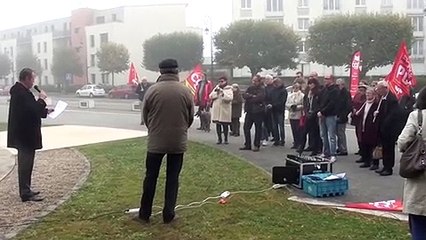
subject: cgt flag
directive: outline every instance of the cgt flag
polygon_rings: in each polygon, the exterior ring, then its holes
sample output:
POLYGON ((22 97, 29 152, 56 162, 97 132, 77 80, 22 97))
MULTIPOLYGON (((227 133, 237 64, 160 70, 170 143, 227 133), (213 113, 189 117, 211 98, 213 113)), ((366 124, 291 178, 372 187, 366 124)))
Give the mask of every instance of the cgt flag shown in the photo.
POLYGON ((128 80, 128 85, 137 85, 139 80, 139 78, 133 63, 131 63, 130 68, 128 80))
POLYGON ((195 95, 196 88, 199 80, 201 80, 203 77, 203 73, 202 66, 203 65, 199 64, 195 66, 195 67, 187 78, 185 82, 185 85, 190 89, 192 94, 195 95))
POLYGON ((410 59, 406 43, 404 40, 401 44, 399 49, 395 58, 393 67, 391 71, 386 78, 387 83, 388 82, 390 90, 396 95, 398 99, 406 95, 410 95, 411 88, 415 87, 416 83, 416 79, 413 73, 410 59))
POLYGON ((362 209, 373 210, 386 211, 390 211, 401 212, 403 209, 403 202, 400 200, 389 200, 387 201, 372 202, 364 203, 349 203, 345 204, 345 207, 349 208, 362 209))
POLYGON ((351 97, 353 98, 356 94, 358 90, 358 87, 360 78, 360 74, 362 70, 361 61, 361 53, 360 51, 356 51, 353 55, 351 63, 350 74, 350 89, 351 97))

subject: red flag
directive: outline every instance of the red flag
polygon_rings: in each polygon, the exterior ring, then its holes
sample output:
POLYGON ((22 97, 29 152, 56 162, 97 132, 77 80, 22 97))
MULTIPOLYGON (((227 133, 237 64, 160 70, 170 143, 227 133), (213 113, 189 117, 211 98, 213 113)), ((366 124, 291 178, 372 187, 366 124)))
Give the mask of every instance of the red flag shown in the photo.
POLYGON ((128 85, 137 85, 139 80, 139 78, 133 63, 131 63, 130 68, 128 81, 128 85))
POLYGON ((356 51, 353 55, 351 63, 350 74, 350 82, 351 80, 350 89, 351 97, 353 98, 355 95, 357 93, 360 79, 360 73, 362 68, 361 65, 361 53, 360 51, 356 51))
POLYGON ((403 202, 400 200, 389 200, 387 201, 374 202, 364 203, 349 203, 345 204, 345 207, 350 208, 362 209, 373 210, 388 211, 392 211, 401 212, 403 209, 403 202))
POLYGON ((203 73, 202 66, 203 65, 199 64, 195 66, 195 67, 186 79, 185 84, 191 91, 193 95, 195 95, 196 87, 198 83, 198 81, 202 79, 203 77, 203 73))
POLYGON ((386 78, 387 83, 388 82, 390 90, 396 95, 398 99, 405 95, 410 95, 410 90, 415 86, 417 82, 412 70, 412 67, 407 47, 404 40, 401 44, 399 49, 395 58, 393 67, 391 71, 386 78))

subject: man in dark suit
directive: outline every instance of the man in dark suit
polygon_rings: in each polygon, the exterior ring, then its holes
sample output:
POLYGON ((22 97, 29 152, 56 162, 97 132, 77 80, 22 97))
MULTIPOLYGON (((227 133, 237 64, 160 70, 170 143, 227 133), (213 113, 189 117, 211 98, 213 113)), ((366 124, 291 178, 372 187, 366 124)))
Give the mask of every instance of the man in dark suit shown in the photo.
POLYGON ((383 168, 375 171, 382 176, 388 176, 393 174, 393 168, 395 164, 395 144, 402 130, 398 123, 402 120, 402 110, 395 95, 389 90, 388 83, 384 81, 377 82, 376 89, 375 89, 381 99, 380 100, 378 109, 375 113, 375 117, 378 122, 380 130, 379 131, 379 136, 383 151, 383 168))
POLYGON ((140 82, 139 82, 135 91, 138 95, 138 97, 140 101, 141 119, 141 123, 139 124, 143 125, 145 124, 143 118, 142 104, 143 104, 144 97, 147 91, 151 85, 148 82, 147 78, 145 77, 144 76, 140 82))
POLYGON ((30 201, 43 201, 42 197, 38 196, 39 192, 35 192, 31 190, 31 179, 34 163, 35 149, 42 149, 41 122, 41 118, 45 118, 52 110, 46 108, 46 104, 45 100, 47 96, 42 90, 39 94, 38 100, 36 100, 30 90, 33 86, 36 75, 32 69, 24 68, 20 73, 19 80, 10 90, 10 101, 8 125, 7 147, 17 149, 19 190, 20 196, 23 202, 30 201))

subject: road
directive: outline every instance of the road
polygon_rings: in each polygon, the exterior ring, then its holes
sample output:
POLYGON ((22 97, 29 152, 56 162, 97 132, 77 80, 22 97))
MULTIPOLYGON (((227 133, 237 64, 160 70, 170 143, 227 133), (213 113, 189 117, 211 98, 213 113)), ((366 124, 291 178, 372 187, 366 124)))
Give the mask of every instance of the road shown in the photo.
MULTIPOLYGON (((95 108, 91 109, 78 109, 78 102, 83 99, 67 96, 65 97, 53 97, 52 102, 54 103, 59 100, 63 100, 69 103, 69 108, 60 116, 56 119, 47 119, 42 122, 45 124, 51 124, 82 125, 108 127, 138 130, 145 129, 140 124, 140 111, 131 111, 131 104, 136 100, 131 100, 95 98, 95 108)), ((374 173, 365 169, 361 169, 353 162, 360 157, 352 154, 346 157, 340 157, 338 162, 334 166, 334 172, 347 172, 350 182, 350 190, 346 196, 327 199, 340 202, 373 201, 396 199, 401 198, 402 193, 403 181, 396 173, 392 176, 388 177, 381 177, 374 173)), ((216 139, 214 131, 210 133, 202 133, 194 129, 199 125, 198 120, 189 132, 189 139, 211 145, 246 159, 257 166, 271 172, 272 166, 280 166, 284 165, 285 155, 295 153, 288 148, 289 143, 286 148, 269 146, 262 149, 260 153, 244 152, 237 150, 243 144, 243 138, 230 138, 230 145, 215 145, 216 139)), ((347 129, 348 149, 353 154, 357 149, 357 145, 355 135, 353 129, 347 129)), ((0 122, 7 122, 8 107, 7 98, 0 97, 0 122)), ((286 128, 286 142, 291 143, 292 141, 289 127, 286 128)))

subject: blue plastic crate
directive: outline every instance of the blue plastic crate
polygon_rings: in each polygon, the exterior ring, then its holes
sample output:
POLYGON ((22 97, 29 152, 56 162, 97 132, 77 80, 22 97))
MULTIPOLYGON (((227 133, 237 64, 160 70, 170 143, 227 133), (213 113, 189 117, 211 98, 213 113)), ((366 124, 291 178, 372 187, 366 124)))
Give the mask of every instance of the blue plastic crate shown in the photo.
POLYGON ((331 173, 319 173, 317 174, 306 175, 302 177, 303 185, 303 191, 308 194, 314 197, 327 197, 344 195, 347 190, 349 189, 349 185, 348 180, 346 177, 342 179, 328 181, 322 180, 331 175, 331 173))

